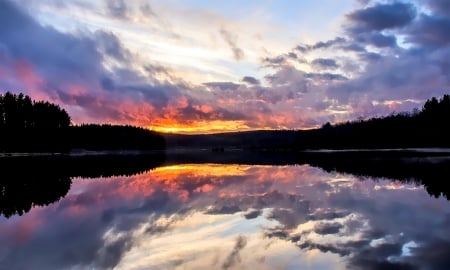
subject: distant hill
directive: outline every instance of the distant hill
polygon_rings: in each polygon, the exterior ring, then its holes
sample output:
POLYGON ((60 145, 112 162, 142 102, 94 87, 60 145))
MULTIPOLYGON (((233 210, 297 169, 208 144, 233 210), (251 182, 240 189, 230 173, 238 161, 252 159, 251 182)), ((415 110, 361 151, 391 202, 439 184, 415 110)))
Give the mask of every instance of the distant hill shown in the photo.
POLYGON ((320 128, 309 130, 284 130, 235 132, 214 134, 196 135, 164 134, 169 149, 208 149, 219 152, 235 148, 241 149, 264 150, 350 149, 404 148, 445 147, 450 147, 450 95, 444 95, 441 99, 433 98, 427 100, 422 109, 414 112, 394 114, 388 116, 335 124, 326 123, 320 128))
POLYGON ((297 132, 293 131, 275 130, 262 130, 258 131, 232 132, 225 133, 192 135, 170 134, 163 134, 167 144, 167 148, 172 149, 188 149, 192 148, 197 149, 208 149, 219 152, 228 149, 263 149, 267 147, 274 148, 281 148, 286 146, 286 144, 294 144, 297 137, 297 132))

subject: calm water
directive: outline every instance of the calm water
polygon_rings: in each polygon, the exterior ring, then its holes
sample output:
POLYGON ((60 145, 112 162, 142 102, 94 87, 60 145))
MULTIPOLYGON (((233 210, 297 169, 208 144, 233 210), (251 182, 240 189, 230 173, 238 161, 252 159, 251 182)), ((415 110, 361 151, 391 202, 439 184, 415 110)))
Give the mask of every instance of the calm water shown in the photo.
POLYGON ((166 165, 135 175, 89 178, 73 177, 66 190, 46 201, 41 198, 29 203, 37 206, 27 209, 27 203, 3 210, 0 220, 0 269, 259 269, 450 269, 450 203, 444 196, 433 197, 419 184, 392 179, 356 176, 348 173, 330 172, 308 165, 247 165, 202 163, 166 165))

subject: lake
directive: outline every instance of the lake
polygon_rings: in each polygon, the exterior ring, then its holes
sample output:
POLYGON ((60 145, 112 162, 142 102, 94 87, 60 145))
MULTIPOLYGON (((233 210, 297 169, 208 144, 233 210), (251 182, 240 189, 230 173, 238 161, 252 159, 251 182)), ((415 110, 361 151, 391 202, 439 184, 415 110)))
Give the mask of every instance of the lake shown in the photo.
POLYGON ((14 170, 9 162, 27 164, 13 176, 2 176, 0 191, 0 269, 268 269, 450 269, 450 205, 448 199, 449 191, 443 189, 449 175, 447 158, 431 158, 418 157, 392 160, 341 158, 311 158, 312 162, 291 160, 283 161, 282 154, 275 158, 249 161, 232 159, 210 162, 211 157, 202 158, 167 157, 164 162, 141 162, 146 158, 128 157, 104 160, 95 164, 95 159, 86 161, 74 160, 60 162, 57 156, 39 163, 34 160, 3 161, 3 170, 14 170))

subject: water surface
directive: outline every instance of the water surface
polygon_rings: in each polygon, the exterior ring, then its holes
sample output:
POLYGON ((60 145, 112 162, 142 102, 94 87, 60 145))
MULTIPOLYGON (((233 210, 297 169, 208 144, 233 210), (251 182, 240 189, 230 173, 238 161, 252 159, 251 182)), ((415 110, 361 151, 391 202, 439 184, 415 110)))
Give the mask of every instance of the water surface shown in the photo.
MULTIPOLYGON (((447 269, 450 265, 450 205, 444 195, 431 196, 418 181, 410 181, 374 176, 360 176, 336 170, 326 170, 308 165, 250 165, 205 163, 197 164, 184 163, 160 166, 134 175, 120 176, 70 177, 69 186, 56 198, 43 203, 30 202, 31 208, 3 211, 0 217, 0 264, 2 269, 260 269, 447 269)), ((434 181, 447 181, 445 177, 434 181)))

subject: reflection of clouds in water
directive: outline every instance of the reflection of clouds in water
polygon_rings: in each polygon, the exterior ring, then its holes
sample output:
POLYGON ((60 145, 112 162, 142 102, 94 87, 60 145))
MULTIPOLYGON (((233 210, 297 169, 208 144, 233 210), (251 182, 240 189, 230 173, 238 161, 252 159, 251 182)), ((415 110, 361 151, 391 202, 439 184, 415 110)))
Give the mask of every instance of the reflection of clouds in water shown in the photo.
POLYGON ((148 173, 130 177, 117 177, 99 180, 75 180, 66 198, 51 207, 33 209, 28 215, 0 220, 0 241, 7 244, 0 248, 1 263, 9 269, 22 268, 59 269, 76 267, 103 269, 115 267, 119 269, 217 269, 252 268, 267 269, 300 268, 356 268, 375 269, 383 267, 419 267, 437 269, 448 262, 450 247, 450 209, 446 200, 430 198, 425 191, 406 184, 398 185, 389 181, 360 180, 348 175, 330 174, 308 166, 264 166, 212 165, 205 164, 162 167, 148 173), (13 228, 25 228, 15 235, 23 235, 27 231, 28 237, 19 239, 10 233, 13 228), (27 260, 20 260, 20 256, 27 256, 27 260))

